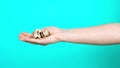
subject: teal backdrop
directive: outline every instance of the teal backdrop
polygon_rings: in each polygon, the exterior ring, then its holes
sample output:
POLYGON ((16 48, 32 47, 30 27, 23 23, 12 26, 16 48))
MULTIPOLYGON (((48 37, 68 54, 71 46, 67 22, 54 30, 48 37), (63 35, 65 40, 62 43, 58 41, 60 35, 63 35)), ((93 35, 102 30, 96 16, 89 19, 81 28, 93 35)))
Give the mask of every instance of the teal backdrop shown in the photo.
POLYGON ((117 22, 120 22, 120 7, 119 5, 120 1, 118 0, 0 0, 0 68, 120 68, 120 44, 110 45, 112 46, 106 46, 102 45, 100 46, 96 45, 84 44, 78 44, 65 42, 61 42, 53 44, 47 45, 49 46, 44 46, 32 44, 27 43, 20 41, 18 35, 22 32, 26 32, 30 33, 37 28, 41 28, 49 26, 55 26, 61 28, 67 29, 76 28, 82 28, 101 25, 106 24, 117 22))

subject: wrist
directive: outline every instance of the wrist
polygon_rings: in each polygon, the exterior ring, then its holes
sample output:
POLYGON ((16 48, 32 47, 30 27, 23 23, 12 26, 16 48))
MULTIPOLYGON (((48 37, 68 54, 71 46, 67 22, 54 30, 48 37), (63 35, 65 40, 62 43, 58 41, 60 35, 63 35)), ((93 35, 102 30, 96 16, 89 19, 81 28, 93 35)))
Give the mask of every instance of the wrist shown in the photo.
POLYGON ((59 41, 64 41, 64 33, 67 31, 65 30, 61 30, 60 32, 55 35, 55 38, 59 41))

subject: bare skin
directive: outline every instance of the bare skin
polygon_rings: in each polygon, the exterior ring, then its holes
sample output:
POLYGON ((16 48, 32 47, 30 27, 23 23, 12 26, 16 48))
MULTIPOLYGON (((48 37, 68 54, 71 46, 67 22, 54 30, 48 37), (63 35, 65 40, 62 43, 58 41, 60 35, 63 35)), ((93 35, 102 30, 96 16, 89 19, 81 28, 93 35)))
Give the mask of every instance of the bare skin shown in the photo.
POLYGON ((55 27, 49 27, 44 29, 47 30, 52 34, 49 37, 41 39, 37 39, 31 38, 32 34, 27 34, 29 33, 24 32, 20 34, 19 39, 23 41, 35 44, 49 44, 59 42, 61 41, 66 42, 80 43, 89 44, 116 44, 120 43, 120 24, 116 24, 118 23, 114 24, 109 24, 97 26, 85 28, 81 28, 69 29, 68 30, 62 29, 55 27))

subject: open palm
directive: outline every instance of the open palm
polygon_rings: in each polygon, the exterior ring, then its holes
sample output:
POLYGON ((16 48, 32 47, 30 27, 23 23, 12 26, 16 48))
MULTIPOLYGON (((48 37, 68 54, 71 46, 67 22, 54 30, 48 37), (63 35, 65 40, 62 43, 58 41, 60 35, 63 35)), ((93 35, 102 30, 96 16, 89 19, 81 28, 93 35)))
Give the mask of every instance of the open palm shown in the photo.
POLYGON ((36 39, 32 38, 32 34, 30 34, 26 32, 21 33, 19 37, 20 40, 31 43, 36 44, 47 44, 54 43, 59 41, 59 38, 56 37, 59 35, 60 32, 61 34, 62 30, 58 28, 54 27, 47 27, 49 28, 44 28, 44 30, 48 30, 49 31, 51 35, 48 37, 40 39, 36 39))

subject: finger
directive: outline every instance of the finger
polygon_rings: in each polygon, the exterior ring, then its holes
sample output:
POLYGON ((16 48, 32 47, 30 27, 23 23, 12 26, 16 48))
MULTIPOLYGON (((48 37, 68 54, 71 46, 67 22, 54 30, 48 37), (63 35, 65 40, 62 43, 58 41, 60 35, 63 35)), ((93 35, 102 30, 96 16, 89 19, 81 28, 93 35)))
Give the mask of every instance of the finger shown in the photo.
POLYGON ((49 43, 54 42, 54 38, 50 37, 46 38, 37 39, 31 38, 25 38, 25 40, 23 41, 25 41, 36 44, 44 44, 44 45, 49 43))
POLYGON ((40 45, 41 43, 42 46, 46 46, 47 44, 47 43, 42 41, 38 39, 33 39, 29 38, 31 39, 25 39, 25 42, 29 42, 28 43, 40 45))
POLYGON ((28 37, 28 36, 21 34, 19 36, 20 38, 24 38, 28 37))
POLYGON ((31 36, 31 34, 24 32, 21 34, 29 37, 31 36))
POLYGON ((23 41, 25 41, 26 36, 22 35, 20 35, 19 39, 23 41))
POLYGON ((21 37, 28 37, 33 38, 33 35, 25 32, 22 33, 18 36, 21 37))
POLYGON ((38 39, 30 38, 26 38, 23 40, 31 43, 39 43, 40 40, 38 39))
POLYGON ((20 37, 20 38, 18 39, 23 40, 25 39, 20 37))
POLYGON ((29 38, 31 37, 21 34, 19 36, 20 41, 21 40, 26 42, 28 42, 24 39, 29 38))

